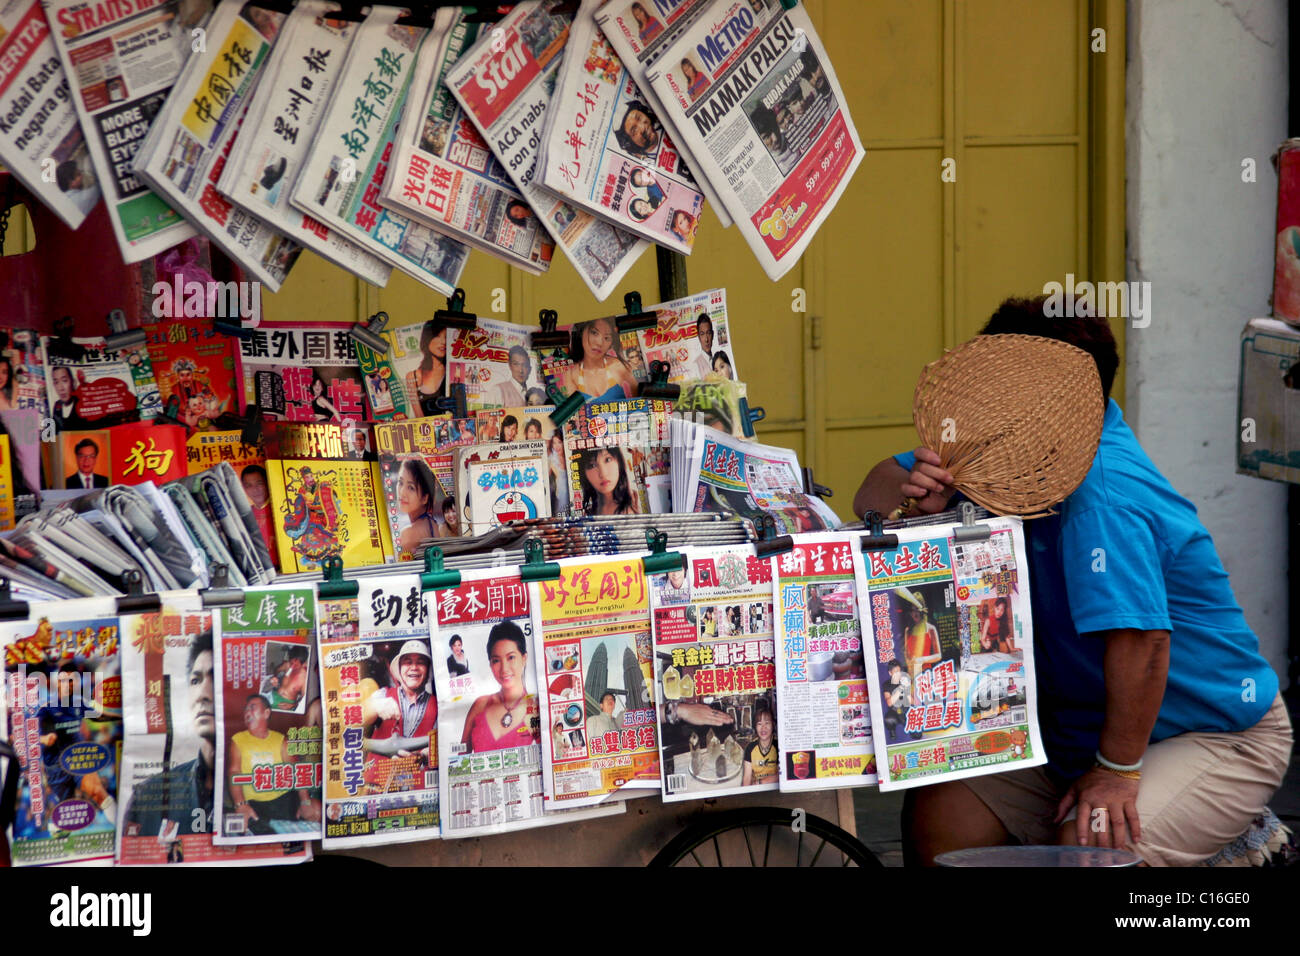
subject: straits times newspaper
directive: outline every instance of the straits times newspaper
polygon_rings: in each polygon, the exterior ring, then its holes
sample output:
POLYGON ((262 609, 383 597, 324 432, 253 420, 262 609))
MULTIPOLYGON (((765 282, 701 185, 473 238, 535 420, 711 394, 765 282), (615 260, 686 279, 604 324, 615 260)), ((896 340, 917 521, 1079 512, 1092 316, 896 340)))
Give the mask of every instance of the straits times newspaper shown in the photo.
POLYGON ((648 79, 699 165, 694 174, 712 181, 770 279, 778 279, 794 266, 844 191, 864 152, 832 65, 803 7, 784 10, 779 0, 715 0, 652 67, 648 79))

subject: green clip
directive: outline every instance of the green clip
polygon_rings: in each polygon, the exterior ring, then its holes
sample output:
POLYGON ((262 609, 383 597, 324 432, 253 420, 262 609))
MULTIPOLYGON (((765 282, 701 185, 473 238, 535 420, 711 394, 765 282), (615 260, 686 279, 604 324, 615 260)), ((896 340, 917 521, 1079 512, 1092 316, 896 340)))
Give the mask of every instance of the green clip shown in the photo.
POLYGON ((658 316, 656 311, 643 311, 641 295, 636 291, 632 291, 625 294, 624 299, 626 314, 616 318, 616 324, 619 332, 626 332, 652 328, 657 325, 658 316))
POLYGON ((671 369, 669 362, 657 361, 650 361, 649 372, 649 380, 640 384, 637 397, 662 399, 675 402, 680 398, 681 386, 677 384, 670 384, 668 380, 671 369))
POLYGON ((548 397, 555 406, 555 410, 551 413, 550 417, 556 428, 561 428, 566 421, 574 415, 583 404, 583 394, 577 390, 566 398, 560 392, 556 386, 552 385, 548 387, 548 397))
POLYGON ((646 531, 646 542, 652 553, 642 558, 645 575, 655 574, 678 570, 685 570, 686 564, 685 556, 678 552, 666 552, 668 535, 650 526, 646 531))
POLYGON ((793 10, 798 4, 798 0, 780 0, 782 7, 786 10, 793 10))
POLYGON ((883 529, 883 517, 878 511, 870 510, 863 515, 864 528, 868 533, 860 539, 860 547, 863 552, 876 551, 890 551, 898 548, 899 544, 898 538, 896 534, 885 535, 883 529))
POLYGON ((792 551, 794 545, 791 535, 778 535, 775 519, 771 514, 763 513, 753 518, 759 536, 754 543, 755 552, 758 557, 766 558, 792 551))
POLYGON ((324 576, 323 580, 317 585, 317 592, 320 599, 355 597, 359 594, 359 584, 354 580, 345 580, 343 576, 344 565, 340 556, 332 555, 322 559, 321 565, 324 576))
POLYGON ((421 577, 421 586, 423 591, 458 587, 461 583, 461 571, 446 569, 444 563, 444 555, 441 549, 437 547, 429 547, 424 551, 425 570, 421 577))
POLYGON ((463 289, 457 287, 446 300, 448 307, 434 311, 433 320, 454 328, 471 329, 477 326, 477 314, 465 312, 465 293, 463 289))
POLYGON ((526 581, 535 581, 552 580, 560 577, 560 569, 559 564, 544 562, 544 547, 540 538, 532 537, 525 542, 525 549, 526 563, 518 567, 521 580, 526 581))

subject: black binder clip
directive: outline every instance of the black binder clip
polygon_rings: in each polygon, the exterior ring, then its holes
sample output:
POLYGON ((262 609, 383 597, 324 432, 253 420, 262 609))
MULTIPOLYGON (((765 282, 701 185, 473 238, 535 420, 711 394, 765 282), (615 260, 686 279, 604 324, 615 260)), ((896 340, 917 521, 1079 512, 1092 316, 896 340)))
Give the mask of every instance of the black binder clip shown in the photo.
POLYGON ((666 551, 668 538, 667 533, 659 532, 655 527, 650 527, 645 531, 647 544, 651 551, 650 555, 645 556, 642 560, 644 573, 648 575, 686 569, 686 557, 678 551, 670 552, 666 551))
POLYGON ((246 445, 254 446, 260 443, 263 431, 263 414, 261 408, 255 405, 249 405, 242 416, 227 412, 218 417, 215 424, 219 430, 239 430, 241 434, 241 442, 246 445))
POLYGON ((671 367, 670 363, 656 360, 651 362, 649 368, 650 379, 646 382, 641 383, 638 392, 638 397, 644 398, 659 399, 675 402, 681 397, 681 385, 668 382, 671 367))
POLYGON ((883 534, 883 516, 878 512, 873 510, 867 512, 863 517, 864 527, 869 531, 860 540, 860 548, 863 552, 872 551, 888 551, 897 549, 899 545, 897 534, 883 534))
POLYGON ((640 293, 636 291, 625 293, 624 300, 626 314, 615 318, 617 327, 620 333, 640 330, 655 327, 658 321, 658 314, 654 311, 644 311, 642 307, 642 301, 640 293))
POLYGON ((462 382, 449 385, 450 395, 431 398, 421 398, 421 410, 427 414, 434 414, 451 413, 453 418, 462 419, 470 417, 467 406, 467 394, 466 387, 462 382))
POLYGON ((54 333, 46 340, 45 347, 47 354, 61 356, 75 361, 83 358, 86 351, 85 347, 73 342, 74 328, 74 321, 73 317, 65 315, 53 323, 54 333))
POLYGON ((833 492, 830 488, 815 481, 812 468, 805 465, 802 469, 802 475, 805 494, 821 498, 826 498, 833 497, 833 492))
POLYGON ((10 580, 6 578, 0 577, 0 620, 19 620, 28 618, 30 614, 30 607, 28 602, 15 600, 12 598, 10 580))
POLYGON ((317 584, 317 592, 319 597, 325 599, 355 597, 359 594, 359 584, 354 580, 345 580, 343 576, 344 567, 342 559, 337 555, 329 555, 322 560, 321 565, 323 573, 323 580, 317 584))
POLYGON ((389 341, 380 334, 386 328, 389 318, 388 314, 384 311, 379 311, 373 315, 364 323, 355 323, 348 332, 353 340, 369 349, 377 355, 387 355, 390 349, 389 341))
POLYGON ((115 351, 142 346, 148 341, 144 328, 128 329, 125 313, 120 309, 114 309, 108 313, 107 320, 109 331, 105 338, 105 346, 107 350, 115 351))
POLYGON ((525 542, 525 549, 526 563, 519 566, 519 573, 522 581, 543 581, 556 579, 560 576, 561 570, 558 564, 544 561, 545 550, 541 539, 537 537, 529 537, 525 542))
POLYGON ((976 507, 971 501, 962 501, 959 506, 959 511, 961 518, 961 525, 954 528, 953 533, 954 542, 971 542, 985 540, 989 540, 992 531, 987 524, 977 523, 975 519, 976 507))
POLYGON ((555 348, 567 349, 570 344, 570 333, 566 331, 557 331, 558 313, 552 309, 544 309, 539 311, 539 319, 540 331, 532 333, 530 341, 530 348, 537 351, 555 348))
POLYGON ((792 551, 794 544, 792 536, 778 534, 775 520, 772 515, 764 513, 758 516, 754 520, 758 538, 754 543, 755 552, 758 557, 766 558, 792 551))
POLYGON ((477 314, 464 311, 465 301, 465 293, 463 289, 457 287, 451 296, 447 298, 447 308, 435 310, 433 321, 452 328, 467 329, 476 328, 478 319, 477 314))
POLYGON ((243 589, 229 587, 228 566, 224 563, 218 563, 212 566, 210 577, 210 587, 198 590, 202 606, 208 608, 242 606, 245 598, 245 593, 243 589))
POLYGON ((160 597, 155 593, 143 593, 143 576, 137 568, 127 568, 123 574, 123 584, 126 590, 125 596, 117 598, 116 610, 119 614, 130 613, 147 613, 159 611, 161 607, 160 597))
POLYGON ((742 397, 739 401, 741 416, 742 431, 745 437, 750 438, 755 436, 754 424, 765 419, 766 415, 765 409, 761 407, 750 408, 746 398, 742 397))
POLYGON ((555 406, 555 410, 551 413, 550 417, 556 428, 561 428, 565 422, 575 414, 584 403, 583 393, 576 391, 566 397, 562 395, 558 388, 553 385, 548 385, 547 392, 550 403, 555 406))
POLYGON ((445 568, 443 549, 436 547, 428 547, 424 552, 425 571, 420 575, 422 591, 451 588, 458 587, 461 583, 461 573, 457 570, 445 568))

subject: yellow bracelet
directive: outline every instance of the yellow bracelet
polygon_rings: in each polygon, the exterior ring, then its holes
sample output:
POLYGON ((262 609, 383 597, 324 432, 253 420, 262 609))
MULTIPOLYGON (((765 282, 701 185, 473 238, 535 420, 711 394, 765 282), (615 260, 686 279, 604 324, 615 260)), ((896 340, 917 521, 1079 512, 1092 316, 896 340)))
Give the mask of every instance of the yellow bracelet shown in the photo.
POLYGON ((1140 770, 1116 770, 1106 766, 1098 762, 1094 764, 1094 769, 1110 774, 1127 779, 1136 780, 1140 780, 1142 775, 1140 770))

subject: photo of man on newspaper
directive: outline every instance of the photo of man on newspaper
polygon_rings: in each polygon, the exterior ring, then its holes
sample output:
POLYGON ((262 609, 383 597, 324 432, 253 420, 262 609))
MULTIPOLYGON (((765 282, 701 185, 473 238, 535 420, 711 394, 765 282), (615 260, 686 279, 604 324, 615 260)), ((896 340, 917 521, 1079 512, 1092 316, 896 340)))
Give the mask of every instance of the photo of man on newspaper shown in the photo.
MULTIPOLYGON (((773 69, 745 100, 744 108, 760 138, 783 176, 788 175, 797 161, 807 154, 838 107, 823 68, 812 50, 806 49, 787 67, 773 69)), ((683 61, 684 73, 688 61, 683 61)))

